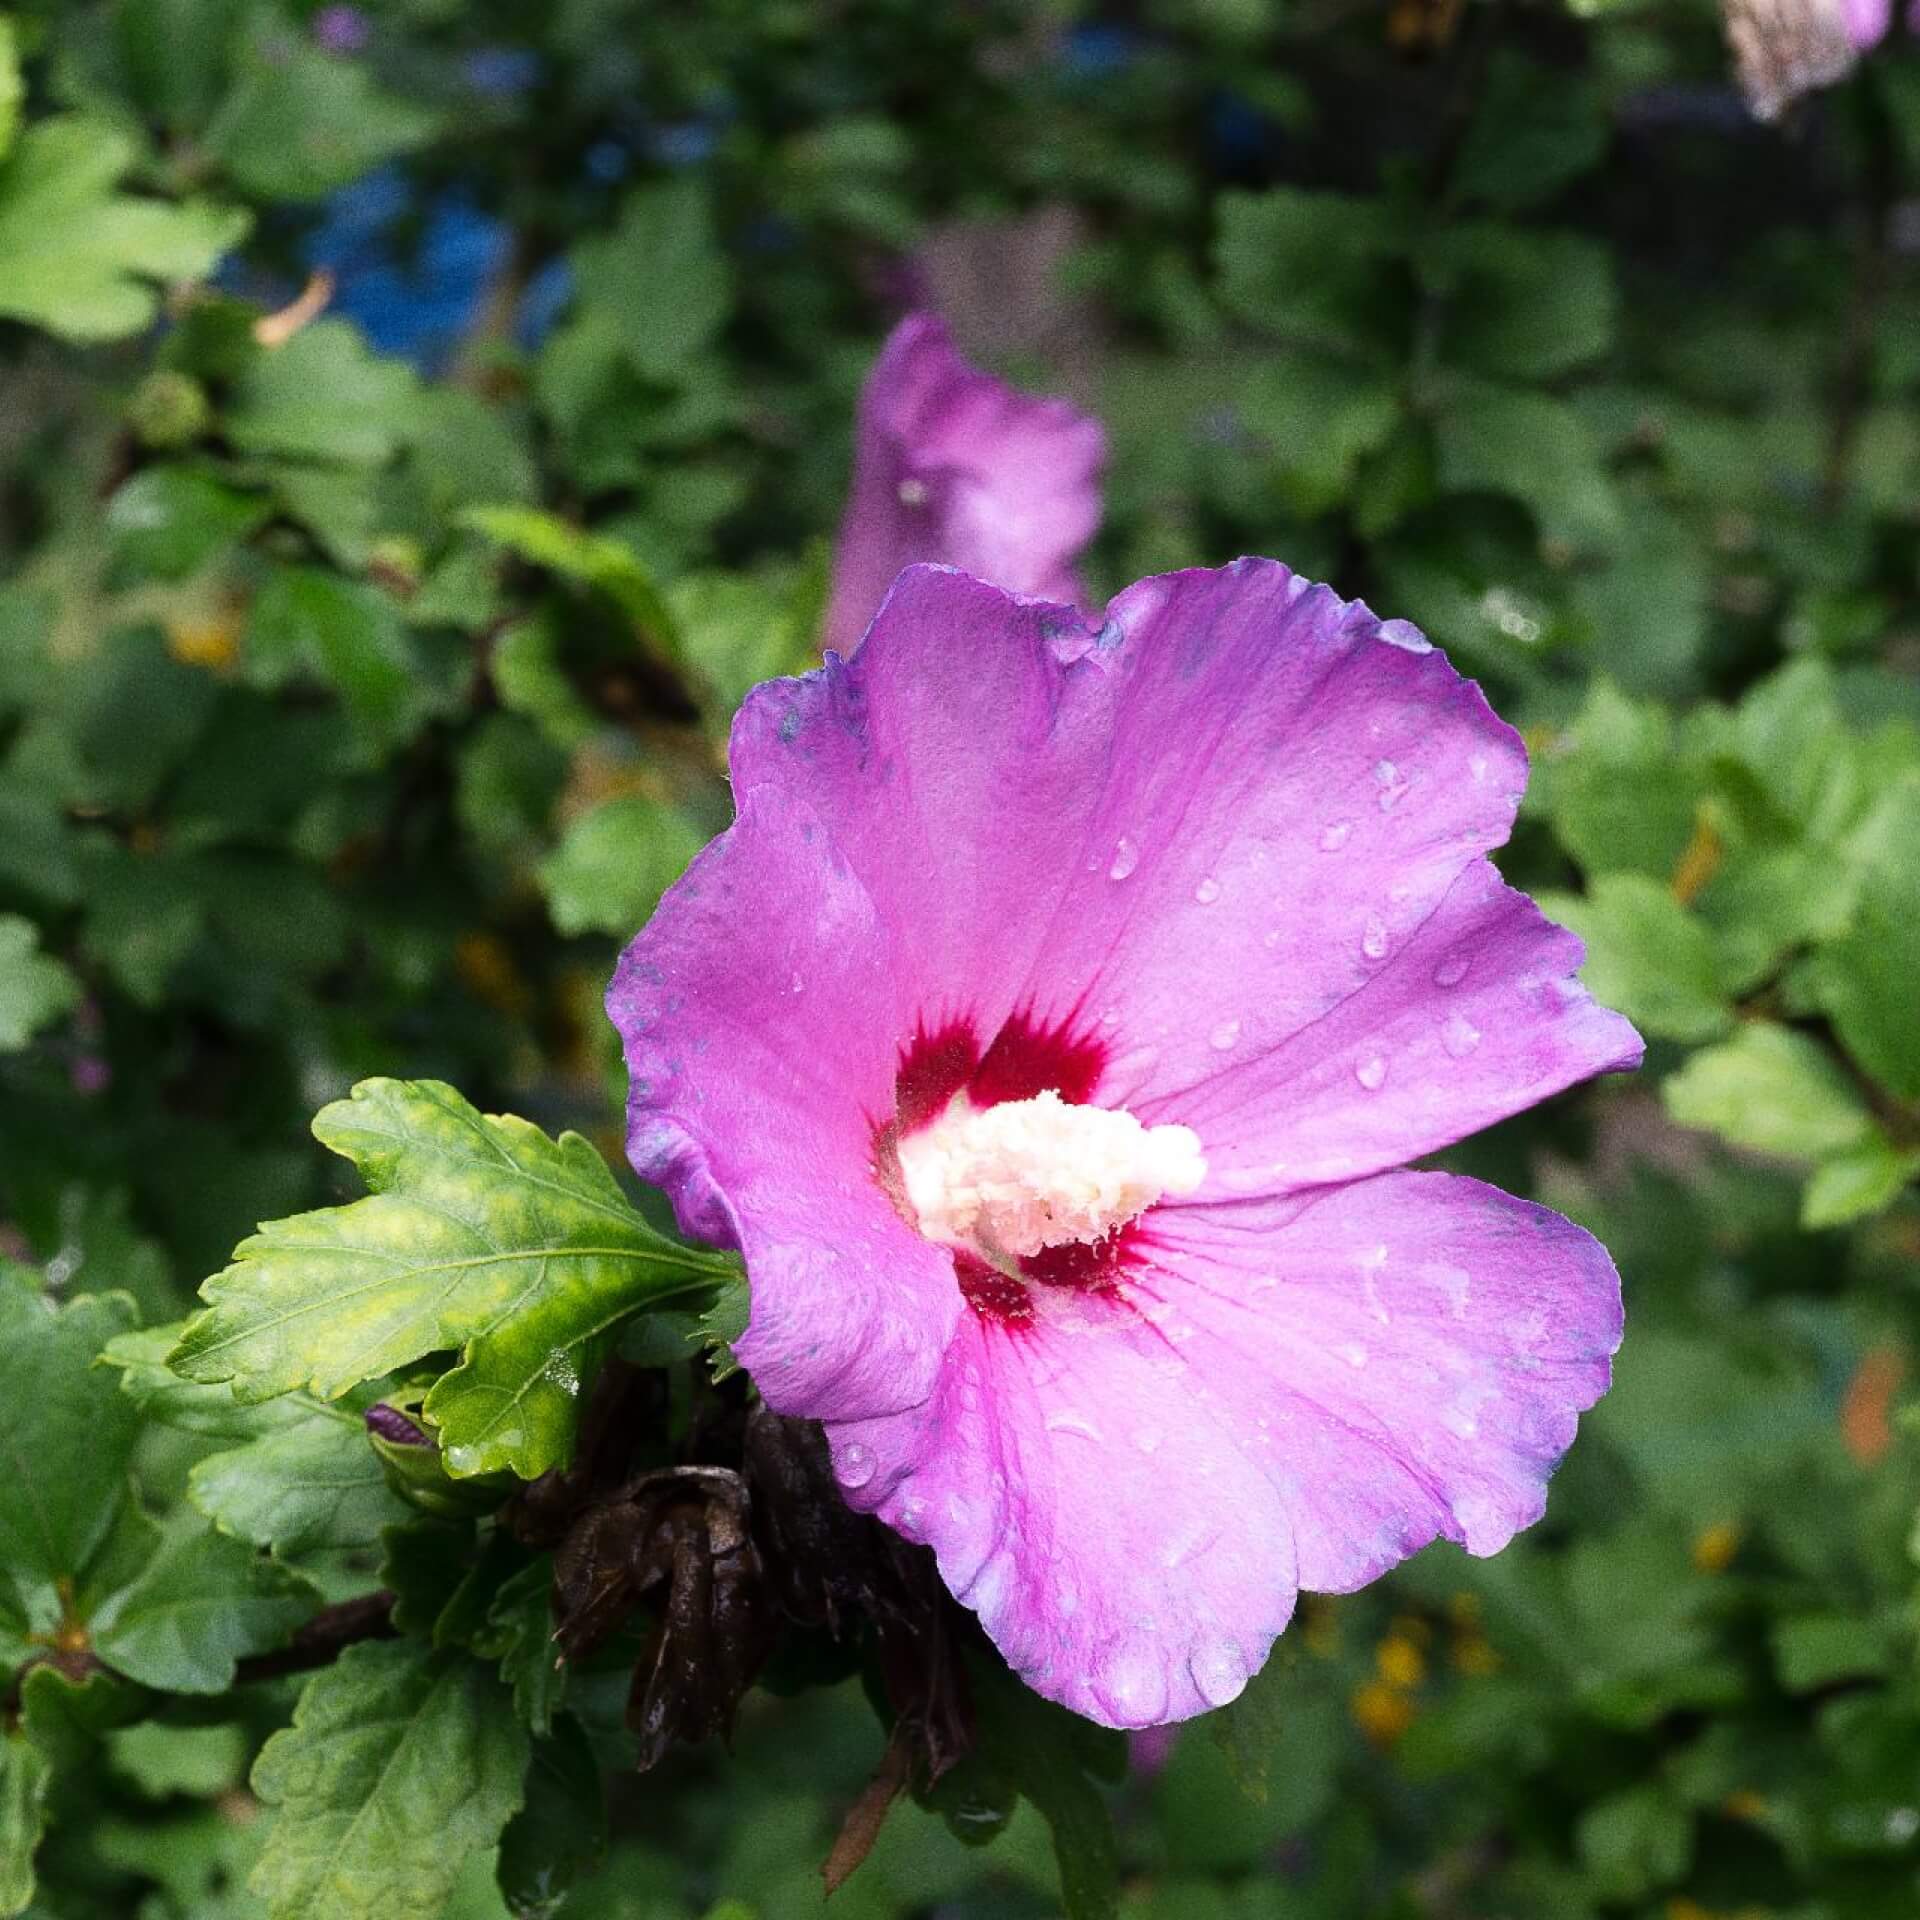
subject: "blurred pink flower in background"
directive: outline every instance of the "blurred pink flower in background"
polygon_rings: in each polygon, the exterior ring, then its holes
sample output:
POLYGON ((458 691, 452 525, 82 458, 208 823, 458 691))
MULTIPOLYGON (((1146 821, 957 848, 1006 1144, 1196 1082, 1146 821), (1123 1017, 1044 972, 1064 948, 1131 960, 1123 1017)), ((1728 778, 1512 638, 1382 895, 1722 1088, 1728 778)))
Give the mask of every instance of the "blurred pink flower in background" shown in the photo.
POLYGON ((1073 564, 1101 521, 1099 477, 1107 449, 1100 424, 1062 400, 1027 396, 961 358, 942 319, 916 312, 894 329, 866 382, 859 407, 853 483, 837 546, 822 645, 851 654, 900 570, 918 561, 950 564, 1014 593, 1078 604, 1084 591, 1073 564))

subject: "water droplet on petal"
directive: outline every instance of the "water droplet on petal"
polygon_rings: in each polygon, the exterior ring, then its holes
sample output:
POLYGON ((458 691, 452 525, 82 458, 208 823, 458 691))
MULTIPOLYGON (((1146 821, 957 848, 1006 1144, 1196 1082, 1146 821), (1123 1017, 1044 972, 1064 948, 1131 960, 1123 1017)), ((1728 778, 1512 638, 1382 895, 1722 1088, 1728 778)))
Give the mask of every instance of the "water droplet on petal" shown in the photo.
POLYGON ((1195 888, 1194 898, 1198 904, 1205 905, 1212 904, 1220 898, 1222 890, 1220 883, 1214 877, 1209 876, 1202 879, 1195 888))
POLYGON ((1446 1052, 1455 1059, 1461 1059, 1472 1053, 1480 1043, 1482 1034, 1464 1015, 1454 1014, 1443 1024, 1441 1038, 1446 1052))
POLYGON ((1149 1426, 1139 1429, 1133 1437, 1135 1446, 1143 1453, 1151 1455, 1160 1447, 1164 1436, 1158 1428, 1149 1426))
POLYGON ((1123 881, 1134 871, 1138 863, 1140 850, 1136 842, 1130 836, 1122 836, 1117 843, 1108 869, 1110 880, 1123 881))
POLYGON ((872 1478, 876 1467, 875 1457, 871 1449, 859 1442, 851 1442, 839 1449, 835 1457, 835 1468, 837 1476, 842 1485, 855 1489, 865 1486, 872 1478))
POLYGON ((1389 934, 1384 920, 1375 915, 1369 917, 1363 930, 1362 953, 1368 960, 1379 961, 1386 957, 1389 947, 1389 934))
POLYGON ((1382 812, 1391 811, 1405 796, 1410 789, 1411 781, 1403 776, 1394 761, 1382 759, 1374 765, 1374 777, 1380 790, 1377 796, 1377 804, 1382 812))
POLYGON ((1209 1706, 1217 1708, 1228 1704, 1242 1692, 1249 1677, 1248 1665, 1238 1646, 1230 1641, 1223 1639, 1206 1643, 1196 1649, 1189 1659, 1189 1672, 1197 1691, 1209 1706))
POLYGON ((1433 651, 1433 645, 1419 629, 1405 620, 1393 619, 1382 622, 1378 630, 1378 637, 1387 643, 1414 654, 1425 654, 1433 651))
POLYGON ((1335 1348, 1337 1355, 1351 1367, 1357 1370, 1364 1368, 1368 1358, 1367 1350, 1357 1343, 1351 1343, 1335 1348))
POLYGON ((1157 1653, 1151 1646, 1131 1646, 1118 1649, 1106 1659, 1093 1679, 1094 1690, 1116 1724, 1131 1726, 1155 1724, 1164 1716, 1166 1701, 1165 1677, 1157 1653))
POLYGON ((1384 1084, 1387 1074, 1387 1066, 1383 1056, 1373 1055, 1358 1063, 1354 1069, 1354 1077, 1361 1087, 1370 1092, 1379 1090, 1384 1084))
POLYGON ((1208 1044, 1215 1050, 1224 1052, 1234 1047, 1240 1037, 1241 1023, 1237 1020, 1231 1020, 1220 1023, 1211 1031, 1208 1044))
POLYGON ((1048 1414, 1044 1423, 1047 1431, 1073 1434, 1098 1442, 1101 1438, 1098 1427, 1084 1415, 1072 1410, 1062 1410, 1048 1414))
POLYGON ((790 986, 791 992, 797 995, 804 991, 804 980, 800 974, 796 973, 791 977, 790 986))
POLYGON ((1456 985, 1463 979, 1470 966, 1471 956, 1464 950, 1457 950, 1442 958, 1435 968, 1432 976, 1435 986, 1446 988, 1456 985))
POLYGON ((894 1522, 895 1530, 908 1540, 917 1542, 925 1538, 925 1523, 926 1501, 918 1496, 911 1496, 904 1501, 894 1522))
POLYGON ((1320 846, 1323 851, 1332 852, 1337 851, 1346 844, 1352 830, 1352 822, 1343 820, 1331 824, 1324 829, 1320 837, 1320 846))

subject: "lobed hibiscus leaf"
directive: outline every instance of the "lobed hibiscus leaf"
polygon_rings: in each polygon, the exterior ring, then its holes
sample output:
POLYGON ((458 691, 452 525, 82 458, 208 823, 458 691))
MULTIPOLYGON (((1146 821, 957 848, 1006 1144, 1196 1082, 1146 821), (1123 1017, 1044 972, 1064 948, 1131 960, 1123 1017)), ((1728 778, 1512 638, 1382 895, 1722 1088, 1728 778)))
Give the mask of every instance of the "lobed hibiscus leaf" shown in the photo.
POLYGON ((358 1166, 374 1192, 362 1201, 269 1224, 238 1248, 234 1264, 202 1289, 209 1306, 188 1324, 169 1361, 188 1381, 229 1382, 245 1401, 305 1390, 327 1401, 434 1352, 457 1350, 462 1360, 435 1385, 425 1404, 452 1472, 467 1475, 508 1469, 530 1479, 569 1457, 581 1381, 597 1367, 605 1339, 619 1322, 644 1307, 703 1293, 732 1271, 724 1257, 684 1249, 652 1230, 624 1199, 604 1163, 580 1135, 550 1138, 522 1119, 483 1115, 441 1083, 373 1080, 316 1117, 315 1135, 358 1166))
POLYGON ((111 1531, 125 1501, 127 1466, 135 1435, 136 1412, 91 1363, 107 1338, 126 1329, 134 1311, 124 1295, 88 1296, 57 1310, 27 1270, 0 1261, 0 1564, 23 1594, 45 1594, 78 1575, 111 1531))
POLYGON ((34 1857, 46 1826, 45 1801, 50 1780, 51 1766, 43 1751, 20 1730, 0 1734, 0 1915, 19 1915, 33 1904, 36 1888, 34 1857))
POLYGON ((247 1545, 212 1530, 179 1531, 164 1536, 142 1517, 114 1558, 124 1553, 127 1571, 136 1559, 145 1564, 135 1579, 101 1604, 90 1621, 94 1649, 116 1672, 147 1685, 179 1693, 218 1694, 233 1684, 237 1660, 275 1648, 314 1611, 316 1596, 306 1581, 256 1554, 247 1545))
POLYGON ((41 326, 71 341, 109 341, 136 332, 153 319, 159 296, 150 283, 198 279, 247 233, 248 214, 202 202, 180 204, 123 194, 116 184, 136 160, 136 143, 119 129, 81 116, 60 116, 21 132, 0 166, 0 255, 8 264, 0 283, 0 315, 41 326))
POLYGON ((0 914, 0 1052, 24 1047, 33 1034, 69 1011, 81 996, 78 982, 61 962, 40 952, 37 931, 32 923, 15 915, 0 914))
POLYGON ((181 1330, 176 1325, 124 1334, 109 1343, 101 1360, 121 1369, 122 1386, 146 1417, 199 1435, 242 1442, 199 1459, 187 1478, 188 1500, 223 1532, 288 1559, 320 1550, 351 1550, 375 1545, 384 1527, 409 1521, 414 1511, 393 1491, 366 1431, 357 1393, 349 1404, 327 1403, 302 1393, 257 1403, 239 1401, 228 1384, 201 1385, 183 1380, 164 1363, 181 1330))
POLYGON ((492 1846, 520 1804, 530 1745, 501 1682, 461 1652, 435 1653, 417 1640, 362 1642, 309 1683, 289 1727, 272 1736, 253 1768, 252 1787, 277 1814, 250 1882, 273 1920, 301 1920, 318 1913, 351 1920, 435 1920, 468 1856, 492 1846))

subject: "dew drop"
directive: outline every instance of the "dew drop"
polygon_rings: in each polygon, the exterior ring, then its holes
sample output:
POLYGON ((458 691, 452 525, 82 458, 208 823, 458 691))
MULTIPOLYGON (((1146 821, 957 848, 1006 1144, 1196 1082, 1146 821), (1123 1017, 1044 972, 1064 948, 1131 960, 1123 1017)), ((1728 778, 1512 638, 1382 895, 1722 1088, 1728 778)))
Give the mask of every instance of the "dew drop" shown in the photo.
POLYGON ((1464 1015, 1454 1014, 1443 1025, 1441 1035, 1443 1046, 1448 1055, 1456 1059, 1465 1058, 1477 1048, 1482 1038, 1481 1032, 1464 1015))
POLYGON ((1378 915, 1369 916, 1363 931, 1362 952, 1368 960, 1379 961, 1386 957, 1389 947, 1389 933, 1384 921, 1378 915))
POLYGON ((1228 1020, 1214 1027, 1209 1037, 1209 1044, 1216 1051, 1228 1051, 1236 1045, 1241 1031, 1241 1023, 1237 1020, 1228 1020))
POLYGON ((1072 1410, 1062 1410, 1047 1415, 1044 1425, 1047 1431, 1072 1434, 1097 1442, 1102 1438, 1097 1426, 1085 1416, 1072 1410))
POLYGON ((1202 879, 1195 888, 1194 900, 1201 905, 1209 905, 1220 899, 1222 888, 1217 879, 1209 876, 1202 879))
POLYGON ((907 507, 920 507, 926 505, 930 497, 928 485, 922 480, 910 477, 900 482, 897 491, 899 501, 907 507))
POLYGON ((1361 1087, 1369 1092, 1378 1091, 1384 1084, 1387 1074, 1386 1062, 1382 1056, 1372 1054, 1354 1067, 1354 1077, 1361 1087))
POLYGON ((1135 869, 1139 859, 1139 846, 1130 836, 1122 836, 1117 842, 1108 871, 1110 879, 1123 882, 1135 869))
POLYGON ((1432 977, 1435 985, 1444 988, 1455 986, 1463 979, 1470 966, 1470 955, 1463 950, 1457 950, 1442 958, 1435 968, 1432 977))
POLYGON ((911 1496, 904 1501, 894 1522, 895 1530, 908 1540, 917 1542, 925 1538, 925 1523, 926 1501, 918 1496, 911 1496))
POLYGON ((1364 1368, 1367 1363, 1368 1355, 1365 1347, 1355 1342, 1334 1348, 1335 1353, 1351 1367, 1357 1370, 1364 1368))
POLYGON ((804 980, 800 974, 796 973, 791 976, 790 987, 791 992, 796 995, 801 994, 804 990, 804 980))
POLYGON ((1139 1429, 1133 1437, 1134 1446, 1143 1453, 1150 1455, 1157 1451, 1161 1444, 1164 1436, 1158 1428, 1149 1426, 1139 1429))
POLYGON ((1403 776, 1394 761, 1382 759, 1374 765, 1374 777, 1380 790, 1377 796, 1377 803, 1381 812, 1387 812, 1396 807, 1410 789, 1411 781, 1403 776))
POLYGON ((1206 1643, 1196 1649, 1189 1659, 1189 1672, 1197 1691, 1210 1707, 1222 1707, 1234 1700, 1243 1690, 1249 1677, 1248 1665, 1238 1646, 1223 1639, 1206 1643))
POLYGON ((1392 619, 1381 623, 1378 632, 1379 639, 1410 653, 1423 655, 1433 651, 1433 643, 1416 627, 1406 620, 1392 619))
POLYGON ((1334 852, 1342 848, 1346 843, 1352 831, 1352 822, 1343 820, 1331 824, 1324 829, 1320 837, 1320 846, 1323 851, 1334 852))
POLYGON ((1150 1647, 1122 1647, 1103 1663, 1094 1680, 1094 1691, 1116 1724, 1126 1726, 1151 1725, 1163 1716, 1166 1701, 1165 1680, 1156 1652, 1150 1647))
POLYGON ((871 1449, 859 1442, 851 1442, 838 1450, 835 1459, 835 1470, 838 1478, 844 1486, 857 1489, 865 1485, 872 1479, 877 1464, 871 1449))

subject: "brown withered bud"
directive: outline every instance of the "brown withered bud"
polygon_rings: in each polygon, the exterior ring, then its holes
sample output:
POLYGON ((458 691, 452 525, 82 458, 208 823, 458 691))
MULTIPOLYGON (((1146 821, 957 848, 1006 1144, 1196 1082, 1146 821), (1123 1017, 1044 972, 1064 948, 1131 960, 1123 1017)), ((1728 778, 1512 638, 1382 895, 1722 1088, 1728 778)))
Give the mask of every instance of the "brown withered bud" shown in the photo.
MULTIPOLYGON (((664 1578, 667 1590, 658 1623, 636 1667, 626 1718, 640 1742, 639 1767, 651 1768, 676 1740, 692 1741, 730 1733, 735 1710, 771 1648, 771 1623, 759 1557, 748 1529, 744 1487, 730 1474, 726 1496, 673 1502, 662 1511, 646 1553, 650 1582, 642 1596, 659 1605, 655 1590, 664 1578)), ((693 1470, 716 1481, 719 1469, 693 1470)))
POLYGON ((872 1624, 889 1702, 905 1735, 921 1785, 929 1786, 972 1747, 975 1723, 959 1646, 973 1624, 947 1594, 930 1550, 910 1545, 883 1523, 847 1508, 834 1481, 827 1444, 818 1423, 786 1418, 756 1404, 747 1421, 744 1464, 769 1584, 783 1612, 799 1624, 825 1628, 838 1639, 864 1619, 872 1624))
POLYGON ((601 1366, 586 1402, 572 1462, 565 1468, 547 1473, 526 1487, 502 1515, 515 1537, 528 1547, 556 1547, 583 1513, 603 1501, 632 1477, 637 1436, 664 1430, 667 1389, 665 1373, 611 1358, 601 1366))
POLYGON ((636 1665, 627 1723, 640 1737, 639 1767, 653 1766, 673 1742, 729 1733, 737 1705, 771 1648, 771 1616, 759 1556, 748 1527, 746 1487, 737 1474, 722 1468, 685 1466, 643 1475, 578 1515, 556 1549, 554 1591, 558 1643, 568 1658, 582 1657, 604 1642, 638 1606, 653 1609, 656 1623, 636 1665))

